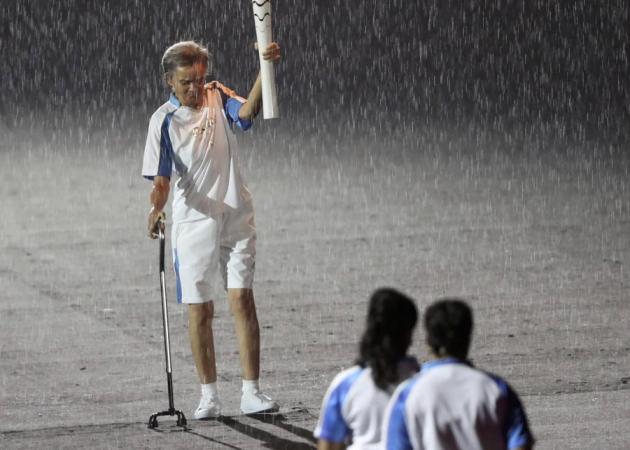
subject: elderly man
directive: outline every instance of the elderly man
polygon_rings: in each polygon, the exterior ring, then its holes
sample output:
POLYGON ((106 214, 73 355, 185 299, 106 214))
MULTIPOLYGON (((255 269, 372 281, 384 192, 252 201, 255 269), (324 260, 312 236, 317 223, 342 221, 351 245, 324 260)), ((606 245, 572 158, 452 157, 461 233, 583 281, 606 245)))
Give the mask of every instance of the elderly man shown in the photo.
MULTIPOLYGON (((151 117, 144 154, 142 175, 154 182, 150 195, 151 209, 148 218, 148 236, 155 238, 159 219, 166 204, 174 175, 172 211, 172 244, 178 303, 188 304, 189 334, 193 356, 201 384, 201 400, 194 414, 195 419, 217 418, 222 414, 216 382, 217 378, 212 327, 213 305, 211 282, 217 269, 221 270, 237 334, 243 378, 240 409, 245 415, 277 410, 278 406, 271 398, 261 392, 259 385, 259 371, 260 336, 252 287, 255 261, 255 235, 254 215, 251 196, 239 171, 236 141, 232 131, 235 126, 247 130, 260 109, 262 96, 260 76, 255 82, 246 101, 218 82, 206 83, 209 58, 207 49, 192 40, 175 44, 166 50, 162 59, 163 76, 171 91, 170 98, 151 117)), ((263 52, 264 59, 274 61, 280 60, 280 47, 273 42, 263 52)))

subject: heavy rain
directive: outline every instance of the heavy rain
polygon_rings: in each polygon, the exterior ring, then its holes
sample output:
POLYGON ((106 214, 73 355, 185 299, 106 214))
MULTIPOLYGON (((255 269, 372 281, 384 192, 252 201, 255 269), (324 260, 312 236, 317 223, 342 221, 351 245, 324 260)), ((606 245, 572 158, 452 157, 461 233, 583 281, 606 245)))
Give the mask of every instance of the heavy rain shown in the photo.
MULTIPOLYGON (((626 268, 630 258, 630 5, 624 0, 318 1, 272 0, 272 35, 283 51, 275 70, 280 118, 271 120, 256 119, 251 131, 236 131, 243 175, 254 198, 257 235, 255 294, 261 333, 261 382, 280 404, 279 414, 263 420, 241 415, 238 406, 241 378, 238 344, 221 280, 216 280, 214 332, 220 389, 226 418, 221 421, 190 421, 185 433, 164 417, 157 431, 146 428, 149 415, 168 406, 156 242, 145 237, 151 183, 140 176, 149 118, 170 96, 159 67, 162 54, 173 42, 194 39, 210 50, 209 80, 218 80, 246 98, 259 68, 251 1, 4 0, 0 6, 0 176, 0 448, 315 448, 313 434, 325 390, 336 373, 354 363, 371 291, 390 285, 415 298, 420 311, 440 296, 464 297, 474 309, 475 325, 470 357, 476 366, 504 376, 521 395, 539 449, 622 449, 630 443, 630 286, 626 268)), ((198 401, 199 387, 188 338, 186 307, 177 304, 173 263, 167 258, 166 284, 168 293, 175 404, 189 416, 198 401)), ((410 351, 422 362, 428 357, 422 328, 417 328, 410 351)), ((166 227, 170 234, 172 212, 168 205, 166 227)))

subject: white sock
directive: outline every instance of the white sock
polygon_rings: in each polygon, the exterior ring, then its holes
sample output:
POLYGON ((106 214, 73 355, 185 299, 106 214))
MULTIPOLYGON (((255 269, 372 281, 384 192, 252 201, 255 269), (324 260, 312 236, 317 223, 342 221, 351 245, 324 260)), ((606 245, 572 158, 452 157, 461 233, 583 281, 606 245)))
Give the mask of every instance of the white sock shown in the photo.
POLYGON ((259 391, 259 380, 247 380, 243 379, 242 382, 242 392, 245 393, 251 393, 259 391))
POLYGON ((215 382, 213 383, 205 384, 201 384, 201 388, 202 396, 208 398, 213 398, 217 399, 218 398, 218 394, 217 383, 215 382))

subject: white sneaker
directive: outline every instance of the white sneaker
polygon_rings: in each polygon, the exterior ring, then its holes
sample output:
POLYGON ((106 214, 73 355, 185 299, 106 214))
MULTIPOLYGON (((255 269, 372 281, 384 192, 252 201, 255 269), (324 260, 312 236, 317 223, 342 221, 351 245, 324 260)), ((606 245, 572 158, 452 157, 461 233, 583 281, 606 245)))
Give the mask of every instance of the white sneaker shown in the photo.
POLYGON ((193 415, 194 419, 201 420, 206 419, 217 418, 221 416, 221 409, 222 405, 218 398, 202 397, 199 404, 193 415))
POLYGON ((265 412, 277 412, 280 406, 268 396, 257 390, 242 393, 240 410, 245 414, 253 414, 265 412))

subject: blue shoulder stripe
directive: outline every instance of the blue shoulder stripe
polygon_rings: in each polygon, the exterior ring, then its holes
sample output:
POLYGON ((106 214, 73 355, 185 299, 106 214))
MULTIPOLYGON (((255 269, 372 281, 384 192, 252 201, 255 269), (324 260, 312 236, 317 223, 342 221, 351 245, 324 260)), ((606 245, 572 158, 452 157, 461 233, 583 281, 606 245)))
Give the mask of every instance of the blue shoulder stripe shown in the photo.
POLYGON ((413 387, 422 374, 420 371, 420 374, 409 380, 404 384, 395 400, 390 413, 387 425, 385 440, 387 450, 411 450, 412 446, 409 435, 409 431, 407 426, 405 412, 405 405, 408 398, 413 387))
POLYGON ((176 277, 176 285, 177 301, 179 304, 183 303, 182 292, 181 281, 179 267, 179 259, 177 251, 177 249, 173 249, 174 255, 174 269, 176 277))
POLYGON ((173 150, 169 132, 169 128, 174 111, 165 115, 161 128, 160 149, 160 153, 157 176, 161 176, 170 177, 172 172, 173 162, 173 150))
POLYGON ((323 409, 322 414, 322 423, 319 438, 331 442, 342 443, 350 436, 352 432, 345 420, 342 413, 342 407, 352 386, 365 369, 363 368, 357 368, 338 384, 329 395, 327 403, 323 409))

